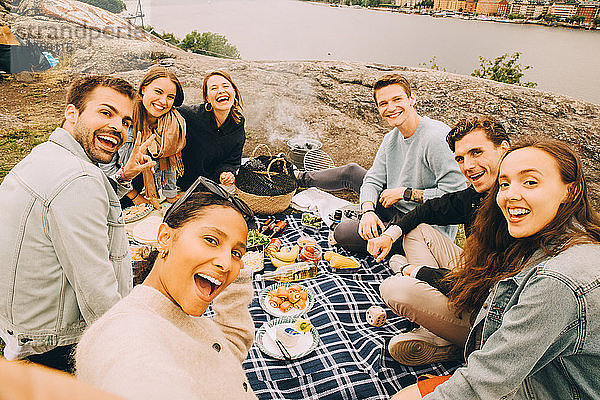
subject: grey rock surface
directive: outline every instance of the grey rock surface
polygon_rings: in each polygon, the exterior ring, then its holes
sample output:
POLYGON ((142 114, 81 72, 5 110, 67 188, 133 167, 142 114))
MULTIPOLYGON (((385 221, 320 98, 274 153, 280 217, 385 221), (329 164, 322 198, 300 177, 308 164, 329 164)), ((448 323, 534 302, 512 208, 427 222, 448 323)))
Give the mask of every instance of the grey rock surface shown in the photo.
POLYGON ((19 17, 15 22, 16 32, 40 33, 28 36, 40 43, 72 43, 72 53, 62 56, 72 73, 101 73, 116 74, 137 84, 148 67, 160 61, 170 63, 183 84, 187 103, 202 102, 201 84, 206 72, 217 69, 228 70, 240 87, 244 102, 248 140, 245 152, 250 154, 257 143, 268 143, 274 152, 287 151, 286 140, 299 136, 315 138, 323 142, 323 149, 329 153, 338 166, 353 160, 366 167, 370 165, 383 136, 389 129, 379 116, 373 102, 371 86, 378 77, 393 71, 402 73, 409 79, 417 96, 417 112, 452 125, 458 118, 483 114, 492 115, 502 122, 515 140, 524 135, 556 138, 572 144, 583 158, 596 204, 600 204, 600 106, 558 94, 461 75, 425 69, 329 61, 252 61, 219 59, 185 52, 177 48, 156 43, 111 38, 96 32, 93 36, 82 28, 42 18, 19 17), (71 37, 60 37, 63 31, 72 33, 71 37))

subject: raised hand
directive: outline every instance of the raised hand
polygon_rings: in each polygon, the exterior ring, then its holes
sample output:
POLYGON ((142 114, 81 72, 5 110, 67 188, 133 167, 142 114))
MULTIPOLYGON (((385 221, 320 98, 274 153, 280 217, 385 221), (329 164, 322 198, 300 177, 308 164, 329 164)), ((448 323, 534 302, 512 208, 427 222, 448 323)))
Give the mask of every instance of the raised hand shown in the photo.
POLYGON ((222 185, 229 186, 234 184, 235 182, 235 177, 233 173, 231 172, 222 172, 219 177, 220 182, 222 185))
MULTIPOLYGON (((137 176, 140 173, 146 170, 153 168, 156 163, 147 153, 147 150, 149 146, 156 137, 153 133, 149 138, 138 146, 136 141, 131 156, 123 168, 123 178, 127 180, 131 180, 137 176)), ((138 132, 138 138, 141 137, 141 132, 138 132)))

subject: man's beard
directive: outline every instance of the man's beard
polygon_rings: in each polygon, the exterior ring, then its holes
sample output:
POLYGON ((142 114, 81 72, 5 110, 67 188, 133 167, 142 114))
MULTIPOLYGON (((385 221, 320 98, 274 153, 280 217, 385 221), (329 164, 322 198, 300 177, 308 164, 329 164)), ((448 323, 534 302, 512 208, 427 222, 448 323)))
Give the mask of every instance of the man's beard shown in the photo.
MULTIPOLYGON (((114 152, 110 152, 106 150, 97 147, 95 143, 97 135, 108 134, 114 135, 116 133, 111 130, 104 130, 100 129, 92 132, 85 127, 82 127, 80 123, 74 126, 74 136, 92 162, 96 164, 101 163, 109 163, 120 146, 117 146, 114 152)), ((122 143, 122 137, 121 139, 121 145, 122 143)))

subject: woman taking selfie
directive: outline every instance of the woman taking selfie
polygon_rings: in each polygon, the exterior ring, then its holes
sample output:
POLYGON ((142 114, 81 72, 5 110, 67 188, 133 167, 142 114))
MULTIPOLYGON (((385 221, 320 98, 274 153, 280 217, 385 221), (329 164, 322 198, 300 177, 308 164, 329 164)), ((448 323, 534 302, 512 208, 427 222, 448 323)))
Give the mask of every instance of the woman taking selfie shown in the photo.
POLYGON ((126 207, 131 205, 150 202, 158 208, 159 200, 158 188, 162 188, 162 193, 171 204, 177 200, 176 178, 184 173, 181 152, 186 143, 186 131, 184 119, 174 107, 182 104, 184 95, 180 82, 173 72, 166 68, 158 66, 153 68, 143 77, 138 90, 138 97, 135 102, 133 116, 134 122, 128 132, 128 137, 126 142, 118 151, 111 162, 100 166, 108 176, 116 175, 116 181, 124 188, 135 177, 128 177, 122 168, 126 164, 132 153, 134 147, 154 136, 148 147, 148 153, 156 162, 154 169, 142 172, 142 176, 133 180, 133 188, 121 200, 122 206, 126 207), (145 197, 141 195, 141 189, 145 187, 145 197))
MULTIPOLYGON (((551 140, 525 142, 512 148, 501 163, 498 180, 479 212, 472 233, 465 246, 462 268, 453 270, 450 276, 454 286, 449 295, 451 304, 459 311, 475 312, 476 317, 466 345, 467 366, 457 371, 424 399, 597 399, 600 395, 600 266, 600 220, 590 205, 581 163, 575 152, 562 142, 551 140)), ((392 399, 414 399, 428 393, 427 379, 396 394, 392 399)))
POLYGON ((177 180, 179 185, 184 191, 200 176, 207 177, 226 186, 233 185, 235 179, 234 175, 240 165, 242 152, 246 137, 244 128, 243 105, 242 99, 239 89, 227 72, 221 71, 213 71, 205 76, 202 87, 204 103, 199 105, 183 106, 178 109, 185 119, 187 126, 187 144, 182 153, 185 171, 182 177, 177 180))
POLYGON ((252 213, 240 200, 231 196, 216 184, 201 177, 167 212, 159 229, 157 239, 159 250, 152 252, 146 261, 146 266, 151 268, 147 279, 86 330, 77 348, 76 363, 78 377, 99 388, 127 399, 256 399, 241 366, 254 339, 254 325, 248 309, 253 294, 251 269, 243 269, 242 257, 245 252, 247 229, 245 218, 252 218, 252 213), (202 316, 211 302, 215 317, 202 316), (203 191, 191 194, 195 190, 203 191))

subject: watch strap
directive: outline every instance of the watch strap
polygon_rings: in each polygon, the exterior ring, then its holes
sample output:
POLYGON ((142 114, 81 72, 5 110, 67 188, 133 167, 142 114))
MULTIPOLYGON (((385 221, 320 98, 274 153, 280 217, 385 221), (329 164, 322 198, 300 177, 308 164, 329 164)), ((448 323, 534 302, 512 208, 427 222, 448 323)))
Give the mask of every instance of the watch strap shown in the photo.
POLYGON ((403 199, 406 201, 411 201, 413 192, 413 189, 409 187, 407 187, 404 192, 403 195, 403 199))

